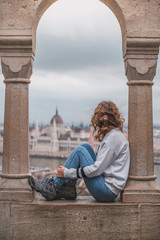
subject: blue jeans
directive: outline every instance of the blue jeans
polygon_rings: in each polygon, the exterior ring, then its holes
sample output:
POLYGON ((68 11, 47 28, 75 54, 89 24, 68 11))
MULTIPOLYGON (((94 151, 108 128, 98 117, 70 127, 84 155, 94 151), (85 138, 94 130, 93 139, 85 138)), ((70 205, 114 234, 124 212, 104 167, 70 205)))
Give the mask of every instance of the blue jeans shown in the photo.
MULTIPOLYGON (((96 156, 94 151, 90 144, 86 143, 84 143, 79 146, 72 151, 69 157, 66 161, 64 165, 64 167, 69 168, 67 169, 73 168, 78 169, 76 168, 92 165, 96 160, 96 156)), ((90 193, 97 201, 104 202, 111 202, 115 200, 116 196, 107 186, 102 175, 99 176, 91 178, 84 178, 84 183, 85 181, 86 186, 90 193)), ((61 187, 63 183, 77 184, 76 183, 77 179, 60 178, 56 177, 54 179, 54 185, 57 187, 61 187)))

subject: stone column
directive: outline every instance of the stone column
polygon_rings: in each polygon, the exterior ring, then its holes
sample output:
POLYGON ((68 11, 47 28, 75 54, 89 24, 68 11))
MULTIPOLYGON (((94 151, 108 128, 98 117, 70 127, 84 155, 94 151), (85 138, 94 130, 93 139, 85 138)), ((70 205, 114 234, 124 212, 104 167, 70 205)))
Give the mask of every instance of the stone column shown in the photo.
POLYGON ((129 105, 128 132, 130 147, 130 153, 131 159, 129 176, 128 181, 123 194, 123 202, 160 202, 160 190, 156 186, 155 182, 156 176, 154 176, 154 165, 153 142, 153 131, 152 108, 152 87, 153 83, 152 81, 155 75, 156 71, 157 58, 159 49, 159 44, 154 42, 151 39, 148 43, 135 41, 131 40, 133 41, 128 43, 126 54, 124 58, 125 61, 126 73, 128 79, 129 93, 129 105))
POLYGON ((4 82, 6 86, 5 87, 5 103, 4 126, 3 150, 2 171, 0 182, 0 200, 28 201, 32 200, 33 196, 32 192, 28 184, 28 177, 30 176, 29 169, 29 124, 28 89, 30 81, 30 77, 32 72, 32 57, 2 57, 2 71, 5 78, 4 82))

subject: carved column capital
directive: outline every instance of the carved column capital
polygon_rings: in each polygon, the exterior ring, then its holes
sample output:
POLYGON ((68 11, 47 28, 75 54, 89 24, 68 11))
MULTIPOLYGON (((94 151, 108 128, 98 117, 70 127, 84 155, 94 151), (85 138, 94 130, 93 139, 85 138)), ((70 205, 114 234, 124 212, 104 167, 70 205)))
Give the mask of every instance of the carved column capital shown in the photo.
POLYGON ((33 59, 30 57, 2 57, 1 61, 2 67, 2 72, 5 78, 5 79, 20 78, 25 78, 30 79, 31 75, 32 75, 33 63, 33 59))
POLYGON ((34 57, 33 49, 32 44, 32 36, 0 36, 0 51, 2 68, 2 72, 5 78, 5 79, 18 78, 25 78, 29 79, 31 77, 32 73, 34 57))
POLYGON ((138 80, 145 80, 152 81, 156 73, 156 69, 158 56, 159 50, 159 41, 158 41, 154 39, 130 38, 132 39, 127 39, 126 49, 124 57, 126 75, 129 81, 138 80))

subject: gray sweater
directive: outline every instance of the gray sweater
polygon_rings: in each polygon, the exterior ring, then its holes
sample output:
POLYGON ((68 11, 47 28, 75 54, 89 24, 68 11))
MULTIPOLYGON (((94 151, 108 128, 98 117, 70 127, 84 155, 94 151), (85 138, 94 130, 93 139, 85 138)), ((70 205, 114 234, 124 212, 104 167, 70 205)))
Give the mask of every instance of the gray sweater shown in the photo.
MULTIPOLYGON (((106 184, 113 193, 117 195, 124 189, 128 177, 130 160, 129 145, 127 140, 123 134, 119 129, 113 129, 107 134, 106 135, 100 145, 95 163, 89 166, 83 167, 83 171, 86 177, 90 178, 101 175, 103 176, 106 184)), ((66 178, 75 179, 77 178, 77 169, 72 168, 70 169, 65 169, 64 173, 64 177, 66 178)), ((80 177, 82 177, 82 174, 81 167, 78 171, 80 177)))

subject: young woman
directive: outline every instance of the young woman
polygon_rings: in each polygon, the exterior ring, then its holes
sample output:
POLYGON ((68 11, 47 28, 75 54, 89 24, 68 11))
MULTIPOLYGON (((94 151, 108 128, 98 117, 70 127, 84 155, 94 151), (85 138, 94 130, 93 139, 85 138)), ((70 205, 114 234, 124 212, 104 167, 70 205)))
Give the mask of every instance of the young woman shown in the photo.
POLYGON ((32 177, 29 178, 29 183, 32 189, 39 192, 48 200, 53 200, 62 198, 69 199, 75 199, 77 195, 75 185, 78 178, 84 178, 85 183, 90 193, 97 201, 106 202, 114 201, 118 194, 124 189, 128 177, 130 158, 129 149, 129 145, 127 140, 122 132, 123 124, 123 120, 117 107, 116 104, 111 101, 101 101, 95 109, 91 121, 94 136, 100 143, 97 154, 96 155, 93 149, 93 141, 91 145, 87 143, 82 144, 73 150, 63 166, 59 167, 56 174, 56 177, 50 179, 46 178, 41 181, 36 180, 32 177))

